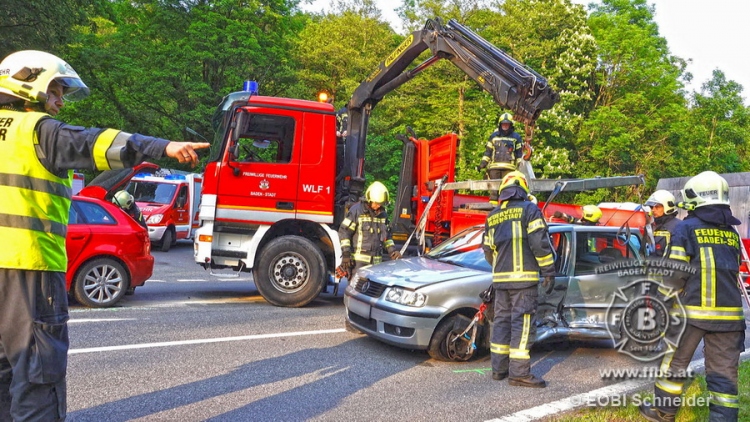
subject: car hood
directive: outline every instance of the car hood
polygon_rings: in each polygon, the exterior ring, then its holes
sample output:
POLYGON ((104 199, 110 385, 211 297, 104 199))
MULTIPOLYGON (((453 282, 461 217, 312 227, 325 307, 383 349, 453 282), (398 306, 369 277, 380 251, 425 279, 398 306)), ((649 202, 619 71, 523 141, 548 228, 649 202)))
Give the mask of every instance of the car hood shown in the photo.
POLYGON ((359 271, 359 275, 376 282, 390 286, 396 285, 415 289, 437 283, 476 276, 490 276, 488 272, 462 267, 456 265, 422 257, 412 257, 387 262, 363 268, 359 271))
POLYGON ((125 188, 130 180, 137 174, 144 173, 154 174, 160 167, 154 163, 144 162, 134 167, 115 170, 104 171, 96 177, 85 187, 77 195, 104 200, 109 200, 118 191, 125 188))

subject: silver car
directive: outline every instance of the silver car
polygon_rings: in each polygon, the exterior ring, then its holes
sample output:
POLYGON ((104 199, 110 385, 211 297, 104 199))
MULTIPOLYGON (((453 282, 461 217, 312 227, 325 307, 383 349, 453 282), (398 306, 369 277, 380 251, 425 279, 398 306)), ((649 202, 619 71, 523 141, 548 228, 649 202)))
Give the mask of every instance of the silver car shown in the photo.
MULTIPOLYGON (((445 241, 425 255, 386 262, 361 269, 353 278, 345 292, 346 321, 353 327, 378 340, 400 347, 417 350, 427 350, 432 358, 448 361, 467 361, 479 351, 489 350, 489 329, 493 315, 492 302, 482 307, 483 301, 480 295, 492 285, 492 275, 481 246, 483 226, 468 229, 445 241)), ((557 275, 553 291, 549 296, 540 291, 537 315, 537 341, 562 338, 582 340, 595 339, 611 339, 611 331, 619 334, 617 322, 608 321, 607 313, 612 304, 613 294, 632 279, 615 273, 596 274, 596 268, 618 259, 641 259, 641 233, 619 230, 615 227, 586 226, 569 224, 550 224, 550 239, 555 251, 557 275)))

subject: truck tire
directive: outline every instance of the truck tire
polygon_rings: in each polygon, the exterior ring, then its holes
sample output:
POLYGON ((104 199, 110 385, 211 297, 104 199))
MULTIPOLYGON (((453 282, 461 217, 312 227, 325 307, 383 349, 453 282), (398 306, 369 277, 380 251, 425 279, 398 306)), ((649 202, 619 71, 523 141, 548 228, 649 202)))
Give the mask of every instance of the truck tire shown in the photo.
POLYGON ((289 307, 301 307, 307 305, 319 295, 325 286, 325 262, 322 252, 308 239, 298 236, 283 236, 270 241, 260 252, 260 258, 254 269, 253 276, 256 287, 263 298, 270 303, 276 306, 289 307))
POLYGON ((161 240, 160 249, 163 252, 168 252, 170 249, 172 245, 174 238, 174 234, 172 229, 168 228, 164 233, 164 234, 161 240))

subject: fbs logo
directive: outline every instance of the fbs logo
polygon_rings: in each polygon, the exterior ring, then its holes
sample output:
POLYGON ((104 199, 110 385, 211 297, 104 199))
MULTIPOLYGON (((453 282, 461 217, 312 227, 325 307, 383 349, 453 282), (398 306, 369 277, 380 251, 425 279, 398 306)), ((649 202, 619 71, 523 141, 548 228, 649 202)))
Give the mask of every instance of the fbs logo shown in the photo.
POLYGON ((607 310, 607 329, 619 352, 624 353, 640 361, 646 362, 658 359, 668 352, 675 350, 685 329, 686 312, 678 297, 678 291, 650 279, 641 279, 619 288, 614 294, 607 310))

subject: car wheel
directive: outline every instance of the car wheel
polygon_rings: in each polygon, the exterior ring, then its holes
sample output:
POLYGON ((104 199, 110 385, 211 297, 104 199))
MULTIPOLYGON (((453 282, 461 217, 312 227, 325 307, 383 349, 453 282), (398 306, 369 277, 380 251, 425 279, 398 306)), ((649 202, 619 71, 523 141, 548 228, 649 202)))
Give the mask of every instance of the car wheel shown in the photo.
POLYGON ((161 241, 160 250, 163 252, 168 252, 170 249, 173 243, 174 237, 175 237, 172 229, 168 228, 165 232, 163 236, 161 241))
MULTIPOLYGON (((445 319, 439 323, 429 343, 428 352, 431 358, 441 361, 465 362, 472 358, 475 354, 476 348, 471 347, 470 340, 460 335, 466 328, 469 324, 471 320, 463 315, 456 315, 445 319)), ((475 338, 475 344, 480 344, 480 338, 475 338)))
POLYGON ((283 236, 273 240, 264 247, 260 254, 260 258, 253 274, 256 287, 265 300, 274 305, 288 307, 301 307, 306 305, 316 298, 321 292, 325 284, 325 262, 322 252, 308 239, 298 236, 283 236))
POLYGON ((79 270, 75 278, 74 293, 75 299, 81 304, 88 307, 107 307, 112 306, 118 302, 125 294, 129 287, 129 275, 125 268, 118 262, 109 258, 98 258, 87 263, 79 270))

